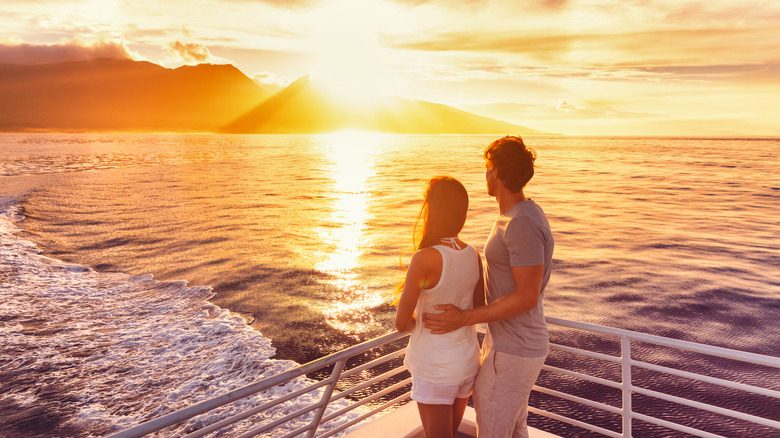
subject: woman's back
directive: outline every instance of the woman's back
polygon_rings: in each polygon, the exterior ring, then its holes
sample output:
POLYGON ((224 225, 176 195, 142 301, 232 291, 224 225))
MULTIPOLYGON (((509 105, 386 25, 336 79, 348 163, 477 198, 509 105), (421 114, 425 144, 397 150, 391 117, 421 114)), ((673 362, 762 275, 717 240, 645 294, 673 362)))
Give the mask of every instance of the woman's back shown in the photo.
MULTIPOLYGON (((424 328, 422 322, 418 321, 413 330, 410 339, 405 361, 406 366, 415 377, 434 383, 452 383, 459 382, 474 376, 479 369, 479 347, 474 326, 467 326, 445 334, 431 334, 429 330, 424 328)), ((444 245, 435 245, 442 258, 442 269, 438 283, 432 289, 422 289, 415 310, 418 317, 424 313, 438 313, 433 307, 439 304, 452 304, 462 309, 471 309, 473 304, 474 290, 480 278, 479 253, 469 245, 459 251, 444 245)))

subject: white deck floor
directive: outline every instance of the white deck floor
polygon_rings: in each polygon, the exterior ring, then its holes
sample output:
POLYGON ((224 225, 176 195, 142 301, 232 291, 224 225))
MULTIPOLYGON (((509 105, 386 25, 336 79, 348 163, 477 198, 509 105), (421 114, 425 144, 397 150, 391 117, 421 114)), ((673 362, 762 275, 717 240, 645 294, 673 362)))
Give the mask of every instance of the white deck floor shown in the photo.
MULTIPOLYGON (((348 434, 345 438, 425 438, 415 401, 413 401, 348 434)), ((467 407, 464 417, 458 430, 458 437, 476 437, 475 413, 472 407, 467 407)), ((559 438, 558 436, 533 428, 529 428, 529 438, 559 438)))

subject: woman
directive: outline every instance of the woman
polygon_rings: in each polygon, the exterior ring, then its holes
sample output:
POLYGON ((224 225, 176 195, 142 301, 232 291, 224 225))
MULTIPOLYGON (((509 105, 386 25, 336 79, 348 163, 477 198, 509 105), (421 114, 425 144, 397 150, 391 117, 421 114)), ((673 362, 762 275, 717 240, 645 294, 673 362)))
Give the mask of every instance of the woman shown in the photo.
POLYGON ((419 323, 415 324, 415 315, 434 312, 434 304, 452 304, 464 310, 485 304, 481 257, 475 249, 459 239, 458 235, 464 225, 468 208, 468 194, 462 184, 454 178, 445 176, 431 179, 426 186, 423 204, 415 228, 415 251, 410 262, 398 306, 395 322, 398 331, 412 330, 404 364, 412 375, 412 399, 416 401, 427 438, 454 438, 466 407, 479 366, 480 351, 474 326, 463 327, 443 335, 433 335, 419 323), (418 245, 416 236, 421 221, 422 234, 418 245))

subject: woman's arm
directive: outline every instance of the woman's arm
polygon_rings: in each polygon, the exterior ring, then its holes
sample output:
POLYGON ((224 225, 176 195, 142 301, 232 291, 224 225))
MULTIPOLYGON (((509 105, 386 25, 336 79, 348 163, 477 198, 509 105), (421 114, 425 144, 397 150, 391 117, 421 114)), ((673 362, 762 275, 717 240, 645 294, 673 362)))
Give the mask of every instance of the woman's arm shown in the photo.
POLYGON ((413 327, 414 313, 420 294, 423 288, 430 288, 437 284, 441 273, 441 268, 442 262, 441 255, 436 249, 430 248, 425 248, 415 253, 412 257, 406 275, 403 289, 398 306, 395 321, 395 327, 400 332, 409 330, 413 327))

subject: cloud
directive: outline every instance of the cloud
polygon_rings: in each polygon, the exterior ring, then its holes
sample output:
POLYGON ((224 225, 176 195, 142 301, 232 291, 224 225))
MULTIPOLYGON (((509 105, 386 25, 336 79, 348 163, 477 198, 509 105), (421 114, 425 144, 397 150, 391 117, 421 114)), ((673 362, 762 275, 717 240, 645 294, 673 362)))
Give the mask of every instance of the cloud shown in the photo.
POLYGON ((324 3, 325 0, 221 0, 227 2, 240 4, 253 3, 263 3, 277 8, 292 9, 300 9, 324 3))
POLYGON ((224 64, 233 63, 229 59, 214 56, 204 44, 196 42, 184 42, 179 39, 168 44, 165 48, 168 58, 166 64, 171 65, 177 65, 186 64, 190 65, 203 63, 224 64))
POLYGON ((769 63, 763 64, 723 65, 697 65, 691 66, 687 65, 644 67, 635 69, 637 75, 647 75, 671 77, 678 80, 705 82, 721 81, 726 80, 749 82, 764 80, 770 80, 776 83, 780 80, 780 63, 769 63))
POLYGON ((471 7, 482 9, 493 7, 503 7, 513 9, 520 7, 528 9, 558 9, 564 7, 570 0, 533 0, 520 2, 516 0, 390 0, 393 2, 404 6, 415 7, 427 5, 432 5, 450 9, 455 8, 471 7))
POLYGON ((256 73, 250 77, 259 84, 272 85, 276 85, 280 87, 285 87, 294 81, 288 78, 277 75, 270 72, 265 71, 263 72, 256 73))
POLYGON ((672 49, 677 50, 705 49, 712 51, 720 48, 719 44, 733 39, 754 41, 756 32, 751 30, 713 29, 645 31, 639 32, 592 32, 548 34, 496 29, 466 29, 455 31, 448 31, 431 34, 418 34, 405 41, 398 40, 392 43, 397 48, 436 52, 441 51, 452 51, 526 54, 541 58, 551 58, 575 51, 598 53, 610 51, 623 55, 637 51, 646 56, 661 50, 668 52, 672 49))
POLYGON ((51 44, 34 44, 13 42, 5 43, 0 43, 0 64, 45 64, 87 60, 99 58, 126 59, 141 59, 141 56, 130 51, 123 42, 108 40, 96 40, 90 41, 77 38, 72 40, 51 44))
POLYGON ((653 2, 616 2, 607 7, 601 2, 575 2, 559 0, 536 0, 528 2, 504 2, 486 1, 495 8, 485 8, 471 17, 459 11, 442 9, 442 19, 432 13, 429 21, 420 24, 426 28, 414 33, 388 33, 386 43, 393 48, 427 52, 452 52, 478 54, 494 57, 504 55, 518 56, 528 63, 541 62, 549 66, 617 65, 624 64, 647 65, 732 63, 764 63, 777 60, 777 47, 780 37, 776 30, 780 6, 755 8, 740 14, 735 12, 739 5, 700 6, 688 8, 675 8, 672 1, 667 9, 653 2), (527 10, 538 7, 539 12, 527 10))
POLYGON ((538 2, 545 7, 555 9, 563 7, 568 3, 568 0, 542 0, 538 2))
POLYGON ((185 43, 178 40, 170 43, 167 47, 169 53, 186 64, 197 63, 202 63, 210 60, 212 57, 211 53, 205 45, 198 43, 185 43))
POLYGON ((562 98, 553 102, 534 104, 507 102, 459 105, 458 108, 485 116, 520 124, 531 124, 542 121, 550 121, 560 123, 575 120, 583 121, 604 120, 647 120, 659 118, 659 113, 628 111, 616 107, 612 102, 586 101, 578 101, 575 105, 562 98))
POLYGON ((556 105, 556 110, 560 112, 563 112, 568 114, 569 112, 576 109, 576 107, 570 104, 561 98, 556 105))
POLYGON ((256 73, 250 77, 266 94, 271 95, 280 91, 289 85, 293 80, 285 77, 279 76, 269 72, 265 71, 263 72, 256 73))
MULTIPOLYGON (((491 29, 462 29, 464 30, 423 33, 397 38, 389 44, 395 48, 429 52, 463 52, 496 54, 501 53, 510 54, 521 54, 539 59, 548 59, 559 58, 563 54, 568 53, 577 44, 582 45, 586 39, 581 36, 570 34, 544 34, 511 30, 491 29)), ((592 35, 586 38, 593 39, 592 35)))

